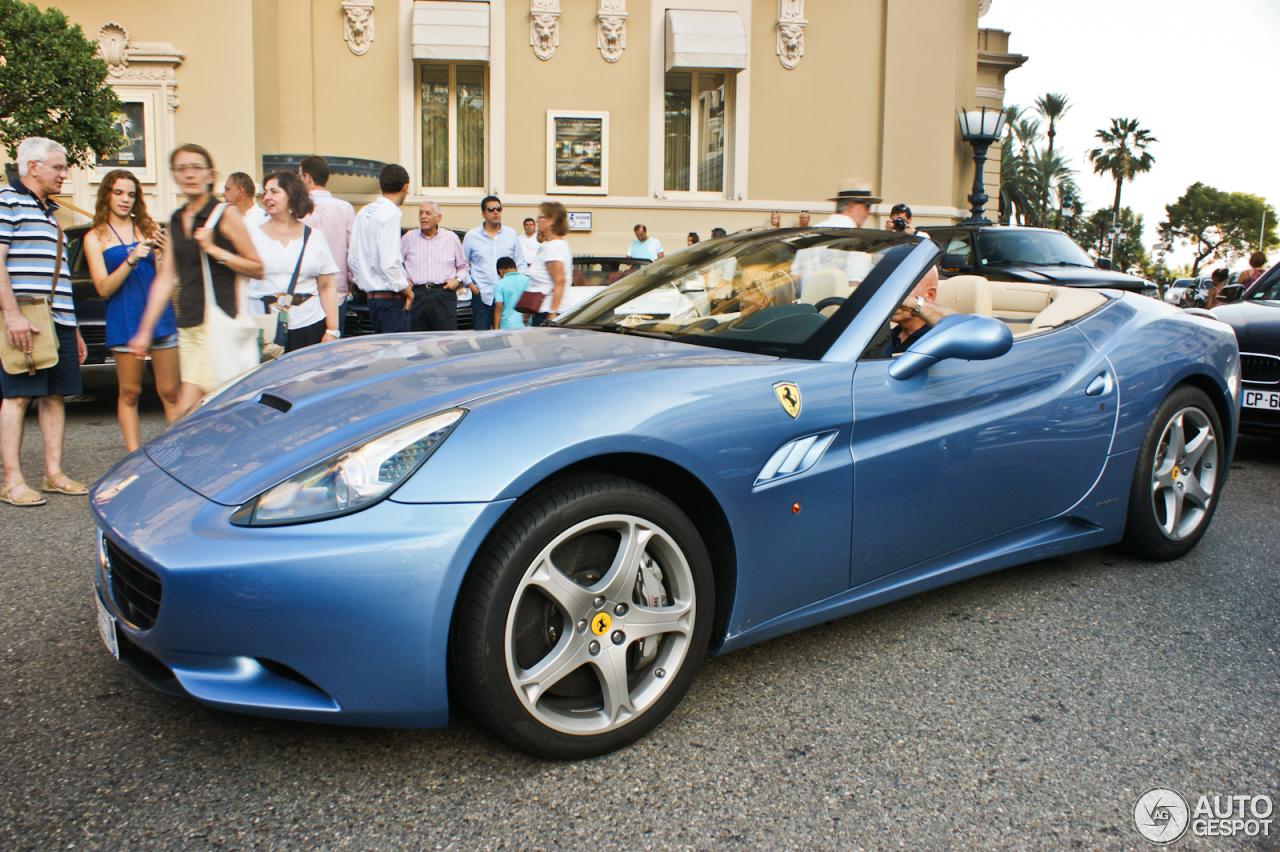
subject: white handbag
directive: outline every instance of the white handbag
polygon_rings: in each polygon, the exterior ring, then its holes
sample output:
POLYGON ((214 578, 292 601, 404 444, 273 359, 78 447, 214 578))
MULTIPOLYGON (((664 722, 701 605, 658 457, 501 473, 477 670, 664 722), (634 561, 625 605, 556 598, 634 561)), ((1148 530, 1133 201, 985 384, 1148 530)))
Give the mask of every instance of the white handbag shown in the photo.
MULTIPOLYGON (((248 314, 242 277, 237 276, 235 297, 237 316, 231 317, 217 305, 207 253, 201 251, 205 306, 204 323, 213 372, 219 383, 225 383, 255 367, 261 362, 260 328, 248 314)), ((204 226, 215 229, 226 204, 217 204, 204 226)))

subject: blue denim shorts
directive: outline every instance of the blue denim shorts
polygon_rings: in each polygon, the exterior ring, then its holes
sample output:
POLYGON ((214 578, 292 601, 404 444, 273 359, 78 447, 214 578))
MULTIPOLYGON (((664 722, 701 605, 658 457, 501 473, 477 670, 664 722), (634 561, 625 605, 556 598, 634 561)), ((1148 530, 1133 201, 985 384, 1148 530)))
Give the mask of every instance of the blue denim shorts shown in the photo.
POLYGON ((62 396, 79 395, 82 391, 79 356, 76 340, 77 328, 62 325, 55 322, 54 326, 59 342, 59 361, 53 367, 36 371, 35 376, 24 373, 12 375, 0 370, 0 387, 5 398, 27 397, 62 396))
MULTIPOLYGON (((178 336, 176 332, 172 334, 159 337, 153 339, 150 348, 152 350, 158 350, 178 347, 178 336)), ((109 351, 121 353, 129 353, 129 348, 128 343, 109 347, 109 351)))

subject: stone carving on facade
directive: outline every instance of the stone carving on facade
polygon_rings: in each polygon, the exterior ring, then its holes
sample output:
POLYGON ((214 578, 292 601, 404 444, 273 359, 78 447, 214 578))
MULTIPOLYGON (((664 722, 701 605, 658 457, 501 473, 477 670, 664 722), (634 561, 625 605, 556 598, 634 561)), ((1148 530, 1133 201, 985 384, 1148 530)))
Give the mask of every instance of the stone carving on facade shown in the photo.
POLYGON ((98 35, 98 54, 107 65, 110 76, 119 77, 123 75, 127 68, 128 60, 126 54, 129 37, 127 30, 121 25, 113 22, 108 22, 100 27, 98 35))
POLYGON ((807 22, 804 17, 804 0, 778 0, 777 46, 776 51, 783 67, 789 70, 796 68, 804 52, 804 33, 807 22))
POLYGON ((979 8, 978 17, 981 18, 985 16, 989 11, 993 0, 979 0, 979 8))
POLYGON ((538 59, 546 61, 552 58, 559 43, 559 30, 560 4, 559 0, 531 0, 531 20, 530 43, 538 59))
POLYGON ((169 43, 147 42, 130 42, 127 30, 119 23, 109 22, 100 27, 98 35, 98 55, 107 65, 112 82, 153 82, 172 83, 176 79, 174 70, 186 57, 169 43))
POLYGON ((344 39, 352 53, 359 56, 367 53, 374 38, 374 0, 346 0, 342 5, 344 12, 344 39))
POLYGON ((609 62, 618 62, 626 45, 626 0, 599 0, 598 13, 598 46, 604 59, 609 62))

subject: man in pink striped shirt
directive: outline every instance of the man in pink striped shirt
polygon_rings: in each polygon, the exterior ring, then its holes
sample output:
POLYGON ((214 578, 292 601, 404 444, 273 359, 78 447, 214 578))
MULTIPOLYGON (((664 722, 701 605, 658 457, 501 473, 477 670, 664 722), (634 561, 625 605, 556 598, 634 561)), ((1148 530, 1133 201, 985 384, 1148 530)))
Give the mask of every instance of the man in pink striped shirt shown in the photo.
POLYGON ((355 216, 354 208, 350 203, 333 197, 325 188, 330 176, 330 170, 326 160, 319 156, 308 156, 301 160, 299 168, 300 175, 314 205, 313 212, 299 221, 323 233, 338 268, 333 277, 340 307, 346 299, 349 291, 348 274, 348 254, 355 216))
POLYGON ((420 207, 419 215, 420 229, 405 233, 401 241, 401 252, 406 273, 412 286, 413 300, 410 310, 410 331, 457 330, 457 291, 467 279, 467 265, 459 238, 452 231, 438 227, 443 215, 435 202, 426 200, 420 207))

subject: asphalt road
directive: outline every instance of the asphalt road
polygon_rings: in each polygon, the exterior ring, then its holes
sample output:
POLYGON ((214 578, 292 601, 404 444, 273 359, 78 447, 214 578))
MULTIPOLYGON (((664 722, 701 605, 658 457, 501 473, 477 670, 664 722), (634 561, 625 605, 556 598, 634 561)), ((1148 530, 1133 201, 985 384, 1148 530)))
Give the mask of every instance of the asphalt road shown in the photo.
MULTIPOLYGON (((1153 786, 1171 786, 1194 802, 1199 795, 1268 795, 1280 807, 1280 443, 1243 441, 1214 524, 1199 548, 1177 563, 1147 565, 1104 549, 1038 562, 918 596, 706 662, 688 697, 664 726, 627 751, 576 764, 546 762, 512 751, 465 718, 434 731, 366 730, 282 722, 220 712, 156 694, 109 657, 97 635, 92 594, 93 529, 84 498, 53 497, 44 509, 0 509, 0 849, 619 850, 1146 849, 1131 820, 1136 797, 1153 786)), ((124 453, 110 398, 71 403, 65 469, 91 482, 124 453)), ((1280 811, 1269 838, 1182 838, 1175 849, 1280 849, 1280 811)), ((39 477, 38 441, 29 433, 23 464, 29 479, 39 477)), ((153 402, 144 418, 144 436, 157 433, 163 423, 153 402)))

